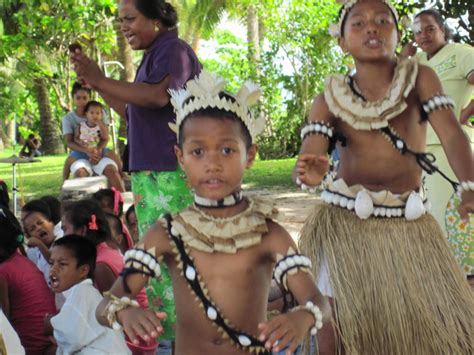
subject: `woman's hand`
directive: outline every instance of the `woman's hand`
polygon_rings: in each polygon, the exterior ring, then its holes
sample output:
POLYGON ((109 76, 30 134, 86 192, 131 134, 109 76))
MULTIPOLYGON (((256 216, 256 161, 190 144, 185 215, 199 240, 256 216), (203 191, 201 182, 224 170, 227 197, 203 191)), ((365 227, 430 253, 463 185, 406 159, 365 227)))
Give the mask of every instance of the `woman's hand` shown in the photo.
POLYGON ((133 344, 138 345, 140 341, 139 341, 138 337, 142 338, 144 341, 149 342, 159 336, 163 331, 160 321, 166 318, 166 314, 163 312, 156 313, 150 310, 145 310, 138 307, 128 307, 117 313, 117 320, 122 326, 125 333, 133 344))
POLYGON ((415 42, 411 41, 410 41, 403 47, 400 53, 400 56, 404 58, 411 57, 415 55, 417 50, 416 45, 415 47, 415 42))
POLYGON ((85 55, 81 50, 77 49, 76 48, 75 52, 70 53, 70 59, 74 69, 80 79, 84 81, 93 88, 96 88, 98 82, 105 77, 98 64, 85 55))
POLYGON ((285 354, 289 355, 293 354, 297 347, 309 332, 310 328, 314 323, 314 318, 311 313, 304 310, 299 310, 274 317, 270 321, 258 324, 258 327, 260 331, 259 340, 265 343, 265 348, 273 352, 277 352, 288 347, 285 354))
POLYGON ((310 187, 319 185, 328 171, 329 161, 326 155, 318 156, 314 154, 306 154, 304 153, 299 155, 296 165, 295 169, 296 175, 300 182, 310 187))

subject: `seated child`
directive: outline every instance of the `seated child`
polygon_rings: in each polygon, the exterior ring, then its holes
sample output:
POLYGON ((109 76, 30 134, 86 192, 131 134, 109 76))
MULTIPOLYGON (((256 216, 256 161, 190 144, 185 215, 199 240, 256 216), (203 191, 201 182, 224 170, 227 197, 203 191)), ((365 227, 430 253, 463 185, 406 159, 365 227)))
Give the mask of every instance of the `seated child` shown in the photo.
POLYGON ((36 138, 34 134, 29 134, 29 135, 26 141, 19 154, 20 157, 31 158, 40 156, 43 154, 38 150, 41 146, 41 142, 36 138))
POLYGON ((123 217, 123 206, 124 202, 121 192, 114 188, 109 189, 101 189, 93 194, 92 198, 97 201, 104 212, 109 214, 113 214, 119 218, 121 222, 122 226, 121 228, 125 238, 123 242, 125 248, 128 249, 133 247, 134 243, 129 231, 126 225, 122 219, 123 217))
POLYGON ((71 165, 71 171, 77 177, 91 176, 94 173, 98 175, 105 175, 108 179, 111 185, 120 191, 124 191, 125 189, 116 164, 113 160, 105 156, 105 150, 99 151, 99 145, 101 141, 108 141, 108 129, 102 122, 102 118, 103 108, 102 104, 96 101, 89 101, 85 107, 86 121, 80 123, 75 132, 74 137, 74 142, 88 150, 91 156, 96 155, 101 157, 97 164, 90 161, 88 154, 80 152, 74 152, 74 158, 78 159, 71 165))
POLYGON ((54 351, 54 346, 43 332, 43 320, 45 315, 56 312, 53 293, 48 287, 42 274, 35 265, 17 251, 24 241, 20 225, 11 211, 0 207, 0 307, 16 331, 27 354, 42 354, 54 351))
POLYGON ((78 352, 82 353, 107 354, 130 354, 124 339, 123 333, 112 330, 99 324, 95 316, 95 310, 102 298, 101 293, 91 284, 95 266, 96 252, 93 242, 85 238, 74 235, 68 235, 56 241, 52 247, 50 260, 51 268, 50 277, 52 290, 56 293, 63 293, 66 300, 59 314, 45 318, 45 326, 48 333, 53 334, 58 346, 56 354, 72 354, 78 352))
POLYGON ((427 128, 430 123, 439 137, 451 165, 459 181, 463 181, 458 190, 462 197, 461 210, 463 218, 474 211, 474 165, 470 145, 452 111, 452 100, 444 95, 440 82, 433 70, 412 60, 397 58, 395 53, 400 37, 397 27, 398 14, 389 0, 345 1, 337 25, 332 26, 332 33, 337 36, 342 49, 354 58, 356 73, 334 75, 327 78, 324 93, 315 98, 307 126, 302 129, 302 146, 295 170, 296 181, 305 189, 313 190, 321 182, 328 168, 327 151, 337 140, 340 156, 340 162, 335 179, 327 179, 323 185, 322 203, 318 203, 302 230, 300 241, 301 250, 311 256, 314 274, 322 292, 333 299, 338 338, 337 351, 349 354, 474 354, 474 298, 448 247, 440 227, 430 213, 422 184, 422 170, 432 173, 437 171, 431 155, 425 153, 427 128))
POLYGON ((259 89, 248 82, 236 96, 221 91, 226 81, 202 71, 199 77, 187 83, 187 89, 171 93, 171 101, 177 113, 178 144, 175 148, 176 155, 190 185, 195 191, 194 205, 177 214, 165 216, 146 234, 138 247, 126 252, 126 268, 96 311, 99 321, 115 328, 123 327, 131 340, 154 338, 162 329, 158 316, 154 313, 131 306, 129 300, 153 277, 160 277, 159 260, 165 262, 169 268, 173 283, 177 315, 176 354, 239 354, 251 351, 267 354, 287 348, 287 354, 293 352, 309 330, 313 334, 331 317, 328 303, 316 288, 309 272, 309 260, 298 253, 290 235, 272 219, 276 213, 273 205, 260 200, 243 197, 241 187, 244 170, 251 166, 256 154, 255 136, 263 127, 263 122, 252 117, 248 107, 258 99, 259 89), (300 305, 288 313, 266 320, 267 298, 275 264, 274 276, 283 287, 291 292, 300 305))
MULTIPOLYGON (((70 204, 64 209, 62 225, 65 235, 73 234, 82 236, 92 241, 96 247, 97 254, 96 261, 96 265, 93 276, 94 284, 101 293, 103 293, 109 290, 124 268, 124 262, 123 255, 120 253, 118 243, 112 238, 107 220, 104 213, 95 200, 81 200, 70 204)), ((135 298, 139 305, 144 309, 148 309, 148 302, 145 289, 143 287, 135 298)), ((148 348, 154 344, 156 347, 155 341, 151 341, 147 344, 141 343, 135 345, 127 343, 130 348, 139 351, 139 347, 148 348)))
POLYGON ((131 205, 127 210, 125 214, 125 218, 126 224, 133 242, 134 244, 138 243, 139 239, 138 224, 134 205, 131 205))

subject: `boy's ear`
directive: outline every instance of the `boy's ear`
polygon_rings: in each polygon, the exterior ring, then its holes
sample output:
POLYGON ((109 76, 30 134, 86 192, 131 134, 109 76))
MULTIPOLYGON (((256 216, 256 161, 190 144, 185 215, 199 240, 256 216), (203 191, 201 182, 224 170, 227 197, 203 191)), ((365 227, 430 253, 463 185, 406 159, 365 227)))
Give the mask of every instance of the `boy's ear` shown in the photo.
POLYGON ((183 152, 179 145, 175 145, 174 147, 174 151, 177 158, 179 165, 180 163, 181 168, 183 168, 183 152))
POLYGON ((86 264, 85 264, 78 267, 81 280, 82 279, 86 279, 88 277, 90 270, 90 266, 86 264))
POLYGON ((256 157, 257 152, 257 148, 256 144, 252 144, 250 148, 247 151, 246 168, 250 168, 252 165, 256 157))

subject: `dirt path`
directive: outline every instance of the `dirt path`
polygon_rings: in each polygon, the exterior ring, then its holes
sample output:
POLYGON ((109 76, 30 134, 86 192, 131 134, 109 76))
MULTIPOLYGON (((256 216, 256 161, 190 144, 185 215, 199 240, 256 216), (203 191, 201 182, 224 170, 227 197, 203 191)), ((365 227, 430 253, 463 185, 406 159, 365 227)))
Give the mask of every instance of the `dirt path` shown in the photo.
POLYGON ((298 239, 299 233, 307 216, 319 199, 315 194, 304 193, 300 191, 291 191, 266 189, 264 190, 252 190, 247 192, 248 195, 254 195, 272 199, 275 201, 276 205, 280 212, 279 222, 284 226, 291 235, 295 241, 298 239))

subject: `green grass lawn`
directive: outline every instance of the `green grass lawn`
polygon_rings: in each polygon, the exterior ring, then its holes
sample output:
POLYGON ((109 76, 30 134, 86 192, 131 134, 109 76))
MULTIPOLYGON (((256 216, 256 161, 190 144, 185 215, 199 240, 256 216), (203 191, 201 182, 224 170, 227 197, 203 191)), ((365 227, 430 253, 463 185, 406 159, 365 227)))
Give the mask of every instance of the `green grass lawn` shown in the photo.
MULTIPOLYGON (((17 183, 20 190, 19 196, 25 201, 45 195, 59 195, 62 178, 62 170, 66 155, 61 155, 57 156, 52 156, 40 157, 41 162, 36 163, 20 164, 17 165, 17 183)), ((291 173, 296 159, 285 159, 280 160, 256 161, 252 168, 246 171, 244 182, 245 189, 266 189, 291 190, 295 189, 294 185, 291 180, 291 173)), ((0 179, 5 181, 11 189, 12 181, 12 165, 3 163, 0 166, 0 179)), ((13 153, 10 148, 0 152, 0 158, 10 157, 13 153)))

